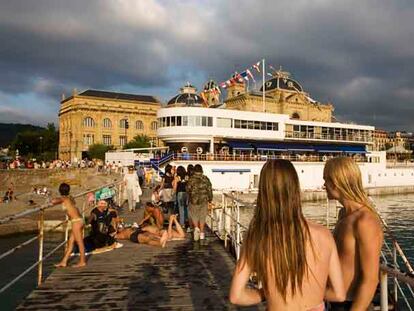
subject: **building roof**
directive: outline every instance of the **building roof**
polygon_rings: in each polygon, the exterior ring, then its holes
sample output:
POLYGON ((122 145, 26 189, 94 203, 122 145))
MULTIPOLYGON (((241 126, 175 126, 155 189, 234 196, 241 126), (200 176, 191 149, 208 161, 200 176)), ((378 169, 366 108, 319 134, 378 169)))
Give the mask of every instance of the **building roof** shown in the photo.
MULTIPOLYGON (((87 90, 77 95, 81 96, 90 97, 95 97, 108 99, 116 99, 120 100, 137 101, 143 102, 154 103, 159 104, 159 102, 154 96, 146 95, 142 95, 123 93, 111 92, 107 91, 93 90, 87 90)), ((73 97, 70 97, 65 100, 61 101, 64 102, 68 100, 73 97)))
POLYGON ((184 93, 182 94, 178 94, 168 101, 167 106, 180 104, 184 106, 199 106, 197 107, 203 106, 204 102, 204 101, 199 95, 195 94, 188 93, 184 93))
POLYGON ((408 150, 403 147, 405 146, 399 145, 395 145, 397 146, 393 146, 386 150, 386 153, 395 154, 406 154, 414 152, 412 150, 408 150))
POLYGON ((185 86, 181 88, 180 89, 180 93, 175 96, 168 101, 167 106, 173 105, 192 106, 200 107, 204 105, 204 101, 202 97, 197 94, 197 91, 195 87, 188 82, 187 82, 185 86))

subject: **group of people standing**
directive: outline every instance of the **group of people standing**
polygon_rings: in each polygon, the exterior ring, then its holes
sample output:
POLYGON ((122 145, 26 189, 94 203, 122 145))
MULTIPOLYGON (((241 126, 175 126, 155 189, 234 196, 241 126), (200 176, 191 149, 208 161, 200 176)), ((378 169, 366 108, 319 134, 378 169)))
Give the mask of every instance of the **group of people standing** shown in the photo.
POLYGON ((168 164, 165 169, 165 173, 159 186, 154 189, 152 199, 153 203, 162 207, 164 213, 173 214, 178 214, 180 224, 184 227, 186 226, 188 230, 194 229, 194 240, 205 239, 204 227, 209 207, 213 200, 212 186, 210 180, 203 173, 202 165, 196 164, 194 167, 191 163, 186 169, 182 166, 174 167, 168 164))
POLYGON ((295 168, 289 160, 268 160, 260 173, 259 190, 255 211, 244 240, 240 259, 237 264, 233 277, 230 294, 230 302, 240 305, 254 305, 266 299, 269 310, 326 310, 325 301, 330 302, 330 310, 372 310, 371 303, 378 285, 380 257, 383 239, 383 234, 380 218, 363 189, 360 170, 352 158, 338 157, 327 161, 324 170, 325 187, 329 199, 339 200, 342 206, 333 234, 328 229, 305 218, 302 212, 299 180, 295 168), (252 288, 247 286, 251 274, 255 274, 261 288, 252 288))

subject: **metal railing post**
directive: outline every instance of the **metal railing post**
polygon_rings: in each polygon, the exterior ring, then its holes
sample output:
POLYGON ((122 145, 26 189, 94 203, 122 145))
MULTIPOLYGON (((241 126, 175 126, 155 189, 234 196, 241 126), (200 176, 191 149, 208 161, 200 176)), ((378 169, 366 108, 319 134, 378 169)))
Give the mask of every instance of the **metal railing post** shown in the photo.
POLYGON ((383 311, 388 311, 388 291, 387 276, 387 272, 382 270, 380 272, 380 300, 380 310, 383 311))
POLYGON ((44 228, 44 211, 43 208, 40 212, 39 227, 39 247, 38 262, 39 260, 38 268, 38 272, 37 285, 40 286, 42 282, 43 264, 43 256, 44 228))
MULTIPOLYGON (((69 223, 70 223, 68 215, 66 215, 65 218, 66 219, 65 224, 65 242, 69 241, 68 240, 69 234, 69 223)), ((65 252, 67 248, 67 242, 65 245, 65 252)))
MULTIPOLYGON (((397 282, 398 282, 396 277, 394 276, 393 280, 394 290, 394 300, 396 304, 398 300, 398 286, 397 282)), ((393 261, 394 269, 398 269, 397 264, 397 252, 395 243, 397 242, 393 241, 393 261)))
POLYGON ((236 222, 236 258, 238 260, 240 256, 240 206, 238 202, 236 202, 237 224, 236 222))
POLYGON ((227 247, 227 215, 228 217, 227 212, 227 198, 225 198, 224 203, 224 226, 223 224, 224 230, 224 245, 226 249, 227 247))

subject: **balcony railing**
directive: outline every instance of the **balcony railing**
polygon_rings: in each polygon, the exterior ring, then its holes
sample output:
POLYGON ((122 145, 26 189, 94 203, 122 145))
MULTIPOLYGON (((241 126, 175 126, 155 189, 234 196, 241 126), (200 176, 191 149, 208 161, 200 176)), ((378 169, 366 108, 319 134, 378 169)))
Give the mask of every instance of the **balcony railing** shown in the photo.
MULTIPOLYGON (((314 154, 310 155, 302 154, 294 154, 274 155, 258 154, 254 153, 242 154, 210 154, 206 153, 202 154, 192 153, 175 153, 173 156, 173 160, 180 161, 253 161, 251 162, 265 161, 273 159, 285 159, 294 162, 325 162, 334 156, 314 154)), ((366 157, 362 155, 356 155, 352 158, 357 162, 366 162, 368 161, 366 157)), ((344 156, 344 153, 338 153, 338 156, 344 156)))
POLYGON ((366 143, 373 142, 373 140, 371 136, 363 135, 352 135, 330 134, 319 133, 307 132, 301 132, 289 131, 285 131, 285 138, 304 139, 322 140, 345 141, 366 142, 366 143))

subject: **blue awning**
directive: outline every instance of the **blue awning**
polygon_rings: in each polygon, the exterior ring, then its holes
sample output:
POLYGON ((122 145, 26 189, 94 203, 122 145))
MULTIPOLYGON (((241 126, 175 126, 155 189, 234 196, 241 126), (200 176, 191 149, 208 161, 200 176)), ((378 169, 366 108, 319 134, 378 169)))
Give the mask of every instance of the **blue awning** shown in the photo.
POLYGON ((322 145, 320 146, 315 146, 317 152, 324 153, 324 152, 329 153, 366 153, 365 146, 355 145, 322 145))
POLYGON ((247 173, 252 171, 249 169, 237 168, 239 169, 226 169, 222 168, 224 169, 212 169, 212 172, 215 173, 247 173))
POLYGON ((366 153, 366 151, 365 146, 355 145, 353 146, 343 146, 343 151, 346 153, 366 153))
POLYGON ((252 145, 250 143, 239 141, 228 141, 228 144, 231 148, 239 150, 252 150, 254 149, 252 145))
POLYGON ((276 143, 275 144, 267 143, 262 143, 264 144, 259 143, 258 144, 254 144, 257 149, 258 150, 262 150, 279 151, 286 151, 288 150, 285 144, 279 143, 280 144, 276 143))
POLYGON ((284 152, 291 151, 303 151, 308 152, 315 151, 314 147, 312 145, 298 144, 278 143, 256 143, 254 144, 258 151, 259 150, 263 150, 280 151, 284 152))
POLYGON ((315 149, 313 145, 297 144, 289 144, 288 146, 288 150, 291 151, 301 151, 310 152, 315 151, 315 149))

